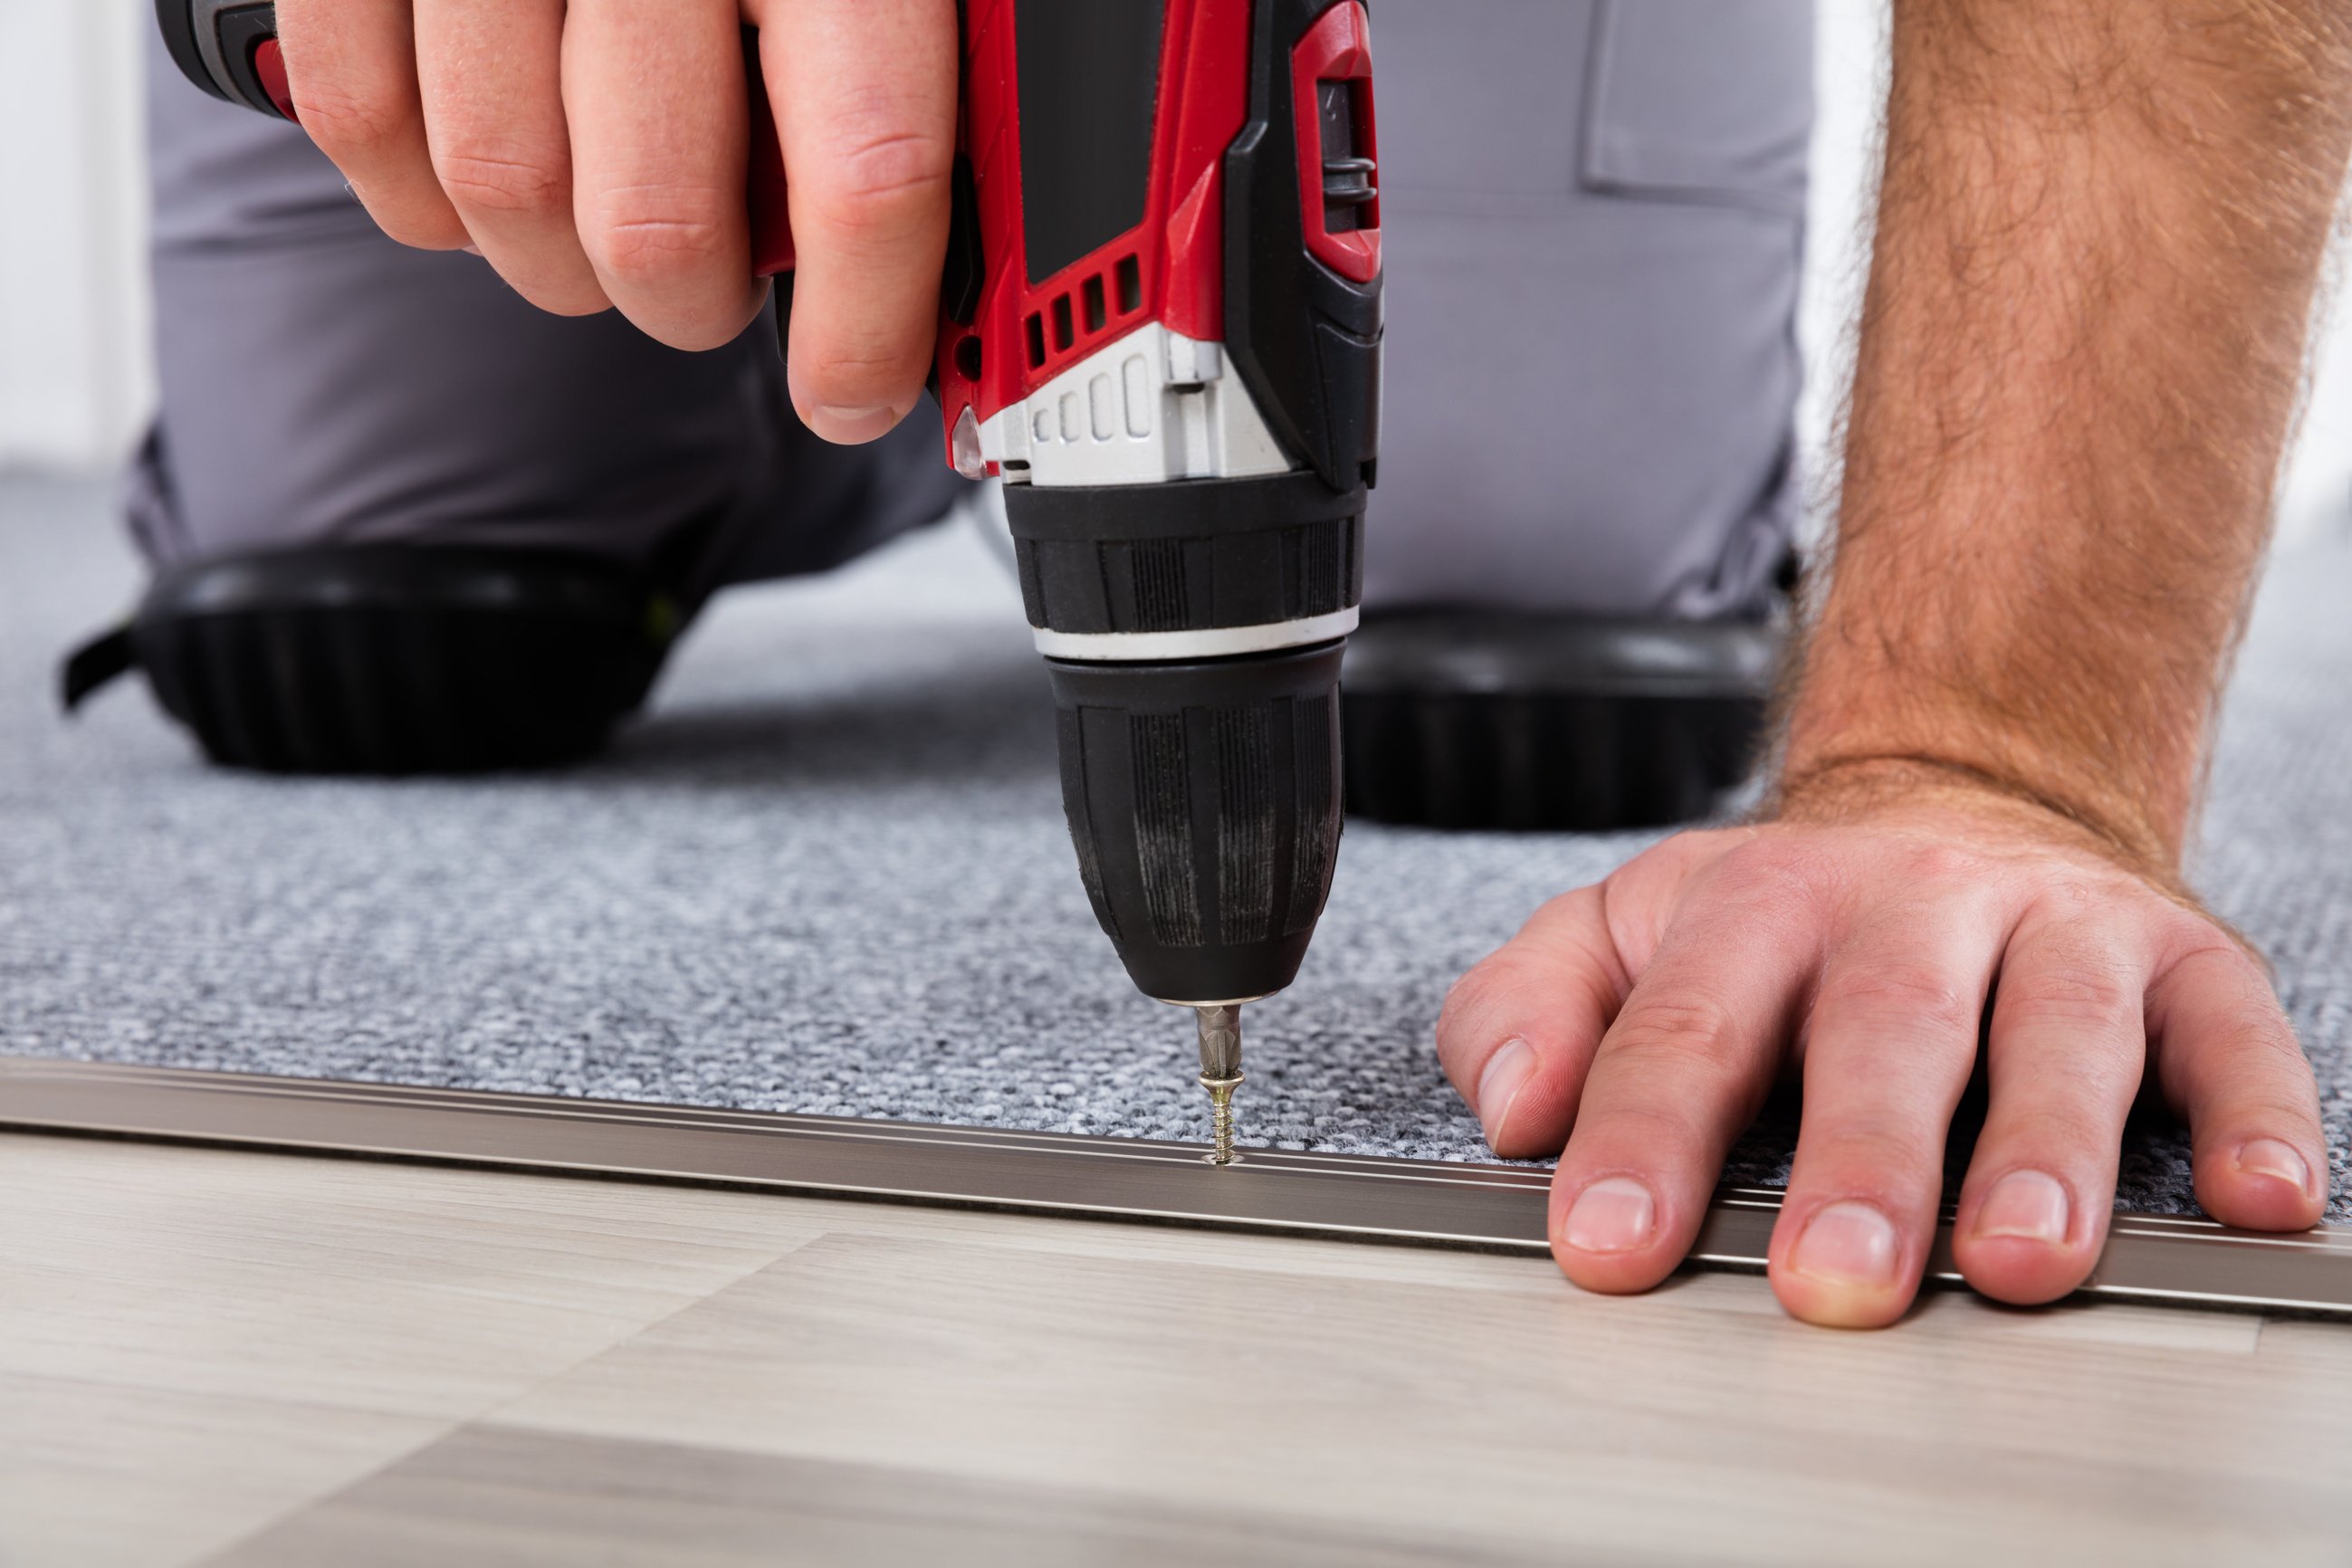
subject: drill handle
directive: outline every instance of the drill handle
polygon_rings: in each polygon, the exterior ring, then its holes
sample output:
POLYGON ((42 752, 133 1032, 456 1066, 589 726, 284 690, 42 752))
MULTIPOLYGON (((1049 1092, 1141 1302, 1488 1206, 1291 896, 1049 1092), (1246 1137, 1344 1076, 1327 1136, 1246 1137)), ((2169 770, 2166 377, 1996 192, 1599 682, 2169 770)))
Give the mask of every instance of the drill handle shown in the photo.
MULTIPOLYGON (((267 0, 156 0, 158 21, 173 61, 192 82, 216 98, 299 123, 277 32, 274 3, 267 0)), ((795 260, 788 208, 785 174, 775 127, 759 67, 755 34, 747 27, 742 37, 751 126, 747 185, 754 273, 762 278, 792 270, 795 260)))

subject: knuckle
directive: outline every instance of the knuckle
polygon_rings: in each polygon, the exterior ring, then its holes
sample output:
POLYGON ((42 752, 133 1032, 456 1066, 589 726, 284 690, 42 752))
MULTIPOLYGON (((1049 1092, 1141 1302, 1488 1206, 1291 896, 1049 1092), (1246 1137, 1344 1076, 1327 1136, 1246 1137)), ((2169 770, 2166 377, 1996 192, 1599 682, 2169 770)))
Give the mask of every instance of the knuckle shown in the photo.
POLYGON ((1710 892, 1723 900, 1735 901, 1757 910, 1764 918, 1801 922, 1816 912, 1826 872, 1818 851, 1811 846, 1781 838, 1756 839, 1726 851, 1706 873, 1710 892))
MULTIPOLYGON (((2310 1062, 2294 1035, 2283 1021, 2252 1016, 2225 1030, 2216 1042, 2222 1073, 2239 1083, 2242 1097, 2251 1100, 2264 1098, 2264 1088, 2251 1086, 2273 1086, 2283 1080, 2306 1085, 2315 1082, 2310 1062)), ((2300 1112, 2307 1115, 2310 1108, 2305 1103, 2300 1112)))
POLYGON ((1822 981, 1814 1011, 1821 1017, 1842 1016, 1896 1020, 1909 1026, 1926 1026, 1940 1032, 1976 1032, 1980 1010, 1979 997, 1957 986, 1948 973, 1927 963, 1892 961, 1833 969, 1822 981))
POLYGON ((1601 910, 1601 889, 1599 884, 1589 884, 1547 900, 1522 924, 1517 934, 1521 937, 1541 938, 1552 931, 1574 931, 1592 923, 1601 910))
POLYGON ((330 157, 367 156, 396 145, 408 134, 413 121, 405 112, 365 96, 353 94, 326 84, 306 84, 296 90, 295 104, 302 127, 330 157))
POLYGON ((2096 875, 2072 875, 2061 873, 2041 883, 2034 891, 2027 920, 2056 929, 2076 927, 2101 921, 2111 914, 2116 900, 2115 889, 2096 875))
POLYGON ((1653 1166, 1672 1163, 1675 1154, 1706 1143, 1707 1131, 1692 1117, 1670 1104, 1656 1101, 1610 1104, 1604 1115, 1592 1118, 1590 1127, 1579 1126, 1579 1136, 1598 1136, 1607 1147, 1638 1152, 1639 1163, 1653 1166))
POLYGON ((2210 1012, 2214 1044, 2231 1053, 2252 1046, 2302 1058, 2302 1051, 2264 966, 2249 952, 2214 929, 2208 930, 2204 942, 2162 967, 2150 985, 2154 995, 2169 994, 2175 1005, 2184 991, 2199 999, 2199 1011, 2210 1012))
POLYGON ((445 151, 436 149, 434 166, 445 190, 457 205, 487 212, 530 215, 559 210, 568 205, 569 172, 563 157, 535 154, 491 144, 461 142, 445 151))
POLYGON ((876 131, 861 134, 854 129, 835 137, 811 179, 813 195, 835 226, 853 230, 901 224, 912 216, 946 202, 952 160, 952 142, 935 134, 900 130, 876 131))
POLYGON ((1604 897, 1621 895, 1658 886, 1675 887, 1709 859, 1694 841, 1701 836, 1686 832, 1652 847, 1617 866, 1593 885, 1604 897))
POLYGON ((1719 999, 1705 994, 1687 994, 1648 1000, 1621 1018, 1609 1041, 1614 1054, 1641 1065, 1645 1071, 1716 1074, 1726 1068, 1737 1037, 1737 1021, 1731 1010, 1719 999))
POLYGON ((811 356, 795 361, 793 375, 796 394, 813 404, 863 407, 887 405, 897 408, 922 384, 924 363, 910 358, 904 362, 823 360, 811 356))
POLYGON ((1807 847, 1791 839, 1776 837, 1753 838, 1723 850, 1717 863, 1719 873, 1727 879, 1753 880, 1759 883, 1784 882, 1803 878, 1810 865, 1811 852, 1807 847))
POLYGON ((795 357, 794 369, 802 374, 812 390, 835 394, 828 401, 848 401, 875 390, 894 390, 911 377, 919 377, 921 362, 908 353, 892 353, 854 345, 826 345, 803 351, 795 357))
POLYGON ((2130 1014, 2136 1020, 2142 1005, 2121 973, 2112 965, 2084 961, 2032 968, 2003 977, 2000 985, 2002 1003, 2019 1016, 2031 1020, 2108 1026, 2130 1014))
POLYGON ((2248 1136, 2281 1138, 2298 1145, 2319 1132, 2314 1103, 2280 1091, 2274 1087, 2265 1087, 2234 1095, 2224 1102, 2218 1116, 2210 1112, 2200 1125, 2192 1111, 2193 1137, 2200 1153, 2215 1148, 2225 1148, 2248 1136))
POLYGON ((2119 1142, 2122 1114, 2130 1091, 2121 1081, 2103 1084, 2095 1079, 2058 1092, 2043 1094, 2028 1102, 2005 1105, 2000 1114, 1999 1146, 2012 1162, 2062 1176, 2074 1170, 2113 1161, 2119 1142))
MULTIPOLYGON (((2317 1120, 2311 1099, 2273 1094, 2254 1100, 2246 1119, 2249 1125, 2263 1128, 2277 1134, 2316 1131, 2317 1120)), ((2326 1158, 2323 1152, 2322 1165, 2326 1158)))
POLYGON ((1879 1121, 1838 1121, 1824 1122, 1817 1116, 1807 1121, 1801 1135, 1801 1180, 1808 1189, 1876 1198, 1890 1208, 1900 1208, 1895 1198, 1916 1184, 1916 1173, 1940 1157, 1940 1143, 1933 1138, 1923 1138, 1916 1129, 1899 1128, 1879 1121))
POLYGON ((1496 957, 1488 957, 1464 973, 1450 985, 1441 1007, 1436 1026, 1441 1048, 1469 1031, 1479 1016, 1489 1009, 1496 988, 1496 957))
POLYGON ((1471 967, 1450 985, 1441 1007, 1436 1027, 1441 1042, 1475 1037, 1507 1022, 1515 999, 1528 995, 1542 978, 1508 945, 1471 967))
POLYGON ((1436 1026, 1442 1032, 1458 1020, 1465 1009, 1475 1005, 1481 983, 1481 972, 1492 960, 1483 960, 1455 978, 1449 985, 1442 1001, 1436 1026))
POLYGON ((2250 1002, 2268 1009, 2276 1005, 2271 975, 2256 954, 2201 917, 2189 917, 2195 924, 2188 934, 2194 942, 2190 959, 2216 977, 2217 983, 2235 987, 2240 994, 2250 1002))
POLYGON ((626 282, 659 283, 694 273, 722 259, 729 243, 730 209, 719 194, 703 187, 668 185, 609 192, 600 204, 599 219, 593 239, 599 269, 626 282))
POLYGON ((1907 869, 1909 877, 1923 884, 1937 884, 1976 879, 1981 873, 1981 865, 1973 854, 1948 844, 1928 843, 1917 846, 1909 852, 1907 869))

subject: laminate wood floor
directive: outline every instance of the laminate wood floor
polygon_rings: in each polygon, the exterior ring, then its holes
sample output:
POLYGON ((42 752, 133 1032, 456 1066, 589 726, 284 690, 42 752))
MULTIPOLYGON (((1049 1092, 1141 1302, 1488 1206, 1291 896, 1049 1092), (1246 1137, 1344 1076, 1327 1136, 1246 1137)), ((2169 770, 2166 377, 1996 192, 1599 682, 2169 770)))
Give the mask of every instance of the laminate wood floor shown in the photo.
POLYGON ((1894 1331, 1842 1335, 1786 1321, 1759 1279, 1695 1275, 1637 1300, 1581 1296, 1538 1260, 547 1176, 62 1138, 0 1136, 0 1564, 514 1564, 957 1563, 2352 1563, 2352 1327, 2111 1304, 2021 1313, 1938 1293, 1894 1331))

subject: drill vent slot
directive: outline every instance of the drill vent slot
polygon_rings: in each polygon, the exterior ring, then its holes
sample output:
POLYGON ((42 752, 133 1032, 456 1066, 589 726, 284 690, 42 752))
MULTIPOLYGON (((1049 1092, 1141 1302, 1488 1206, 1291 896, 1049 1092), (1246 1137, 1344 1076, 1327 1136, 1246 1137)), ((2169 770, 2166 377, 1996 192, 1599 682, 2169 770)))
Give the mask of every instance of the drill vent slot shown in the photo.
POLYGON ((1136 254, 1120 257, 1107 271, 1097 271, 1049 296, 1031 296, 1040 306, 1024 318, 1030 369, 1046 369, 1050 362, 1066 362, 1092 348, 1115 327, 1141 312, 1144 302, 1140 259, 1136 254))

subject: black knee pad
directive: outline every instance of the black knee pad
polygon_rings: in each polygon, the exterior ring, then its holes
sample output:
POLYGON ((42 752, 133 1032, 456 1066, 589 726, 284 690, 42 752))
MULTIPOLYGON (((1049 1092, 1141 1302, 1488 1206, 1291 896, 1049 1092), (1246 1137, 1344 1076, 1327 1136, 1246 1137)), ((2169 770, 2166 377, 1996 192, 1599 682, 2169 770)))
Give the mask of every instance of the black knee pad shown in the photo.
POLYGON ((1759 756, 1783 632, 1773 624, 1610 621, 1570 616, 1438 610, 1370 616, 1350 640, 1343 679, 1345 789, 1349 811, 1373 820, 1449 828, 1598 831, 1669 825, 1706 816, 1725 791, 1745 780, 1759 756))
POLYGON ((161 706, 193 731, 208 757, 226 765, 300 773, 457 773, 557 763, 584 757, 603 746, 615 723, 642 702, 681 624, 676 604, 626 566, 598 557, 544 550, 386 544, 319 546, 217 558, 175 568, 154 582, 129 625, 75 653, 64 670, 68 708, 127 668, 142 669, 161 706))

